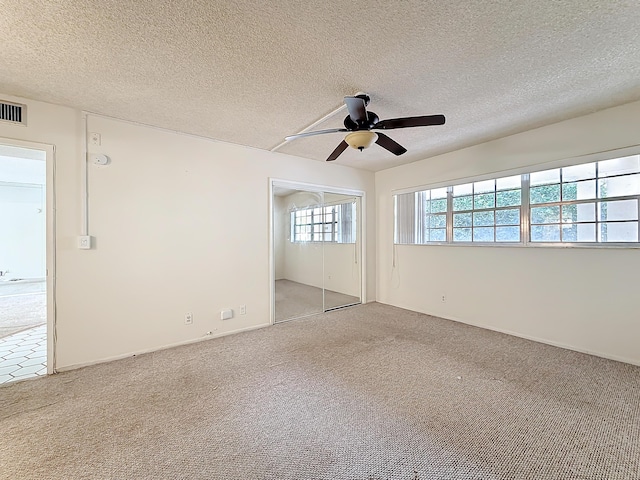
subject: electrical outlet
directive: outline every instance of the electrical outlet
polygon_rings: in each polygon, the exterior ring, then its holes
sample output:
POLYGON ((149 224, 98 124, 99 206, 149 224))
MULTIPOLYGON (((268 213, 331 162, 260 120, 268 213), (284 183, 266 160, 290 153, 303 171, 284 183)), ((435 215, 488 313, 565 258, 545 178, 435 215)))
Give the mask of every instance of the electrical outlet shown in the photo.
POLYGON ((441 296, 441 301, 442 303, 446 303, 446 296, 447 295, 443 294, 441 296))
POLYGON ((91 134, 90 132, 90 141, 91 145, 98 146, 102 145, 101 144, 101 134, 96 132, 92 132, 91 134))
POLYGON ((246 313, 246 305, 241 305, 240 308, 240 315, 245 315, 246 313))
POLYGON ((189 325, 193 324, 193 314, 190 312, 185 314, 184 321, 185 325, 189 325))

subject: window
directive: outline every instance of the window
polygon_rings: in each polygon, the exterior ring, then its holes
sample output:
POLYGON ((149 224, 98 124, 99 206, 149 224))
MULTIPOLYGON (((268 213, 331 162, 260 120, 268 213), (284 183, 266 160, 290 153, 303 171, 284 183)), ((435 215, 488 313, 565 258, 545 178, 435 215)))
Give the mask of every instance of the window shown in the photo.
POLYGON ((633 156, 532 173, 530 177, 530 242, 590 243, 638 242, 638 198, 640 194, 640 156, 633 156))
POLYGON ((482 244, 494 243, 514 244, 638 244, 639 238, 640 181, 640 154, 624 157, 524 174, 396 195, 395 200, 395 244, 457 243, 482 244))
POLYGON ((419 210, 422 221, 419 225, 419 233, 422 240, 420 243, 435 242, 442 242, 446 241, 447 188, 441 188, 418 193, 419 210))
POLYGON ((521 237, 520 228, 520 209, 522 200, 520 175, 503 178, 452 186, 453 236, 453 242, 519 242, 521 237))
POLYGON ((291 211, 291 242, 316 242, 355 243, 356 235, 355 226, 355 202, 333 205, 319 206, 291 211))

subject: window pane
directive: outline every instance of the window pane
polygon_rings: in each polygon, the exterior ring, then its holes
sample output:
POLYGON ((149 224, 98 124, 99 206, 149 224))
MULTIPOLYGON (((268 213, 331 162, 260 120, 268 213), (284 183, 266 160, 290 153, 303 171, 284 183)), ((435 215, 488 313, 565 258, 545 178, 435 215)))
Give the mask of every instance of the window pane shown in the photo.
POLYGON ((520 242, 520 226, 511 226, 509 227, 496 227, 496 241, 501 242, 520 242))
POLYGON ((446 215, 430 215, 429 228, 445 228, 446 226, 446 215))
POLYGON ((472 214, 470 213, 465 213, 463 214, 454 214, 453 217, 453 223, 454 227, 471 227, 472 225, 472 214))
POLYGON ((445 197, 444 199, 440 199, 432 200, 431 203, 431 212, 433 213, 446 212, 447 206, 447 201, 445 197))
POLYGON ((494 211, 487 212, 474 212, 473 217, 473 222, 474 226, 492 226, 495 224, 494 211))
POLYGON ((562 168, 562 182, 570 182, 587 179, 592 179, 596 177, 595 170, 596 162, 592 163, 562 168))
POLYGON ((560 225, 537 225, 531 227, 531 242, 556 242, 560 241, 560 225))
POLYGON ((634 222, 601 223, 599 234, 601 242, 638 242, 638 221, 634 222))
POLYGON ((619 196, 634 195, 640 194, 640 174, 626 176, 609 178, 599 180, 599 198, 607 198, 619 196))
POLYGON ((562 242, 596 242, 596 223, 588 223, 586 224, 580 224, 562 225, 562 242))
POLYGON ((547 170, 547 171, 531 173, 530 176, 530 185, 532 186, 550 184, 556 183, 560 183, 560 169, 554 169, 552 170, 547 170))
POLYGON ((429 213, 430 213, 431 205, 431 204, 430 200, 424 200, 423 203, 424 212, 429 213))
POLYGON ((446 230, 444 229, 432 229, 430 232, 430 241, 435 242, 442 242, 446 241, 446 230))
POLYGON ((465 195, 469 195, 473 194, 472 187, 473 184, 470 183, 466 184, 453 186, 453 196, 456 197, 465 195))
POLYGON ((625 157, 604 161, 598 162, 598 176, 603 177, 623 174, 640 172, 640 155, 635 155, 633 156, 625 157))
POLYGON ((314 226, 314 233, 320 233, 322 230, 322 225, 317 224, 315 225, 314 226))
POLYGON ((473 242, 494 242, 494 227, 481 227, 479 228, 473 228, 473 242))
POLYGON ((552 202, 556 202, 560 201, 560 187, 559 183, 554 185, 547 185, 536 187, 532 187, 530 190, 530 202, 533 204, 545 203, 552 202))
POLYGON ((504 191, 496 193, 497 201, 497 207, 517 206, 521 205, 521 190, 520 189, 516 190, 504 191))
POLYGON ((572 183, 566 183, 562 185, 562 200, 565 201, 577 200, 592 199, 596 198, 596 184, 595 180, 587 180, 589 181, 584 181, 572 183))
POLYGON ((595 203, 585 203, 587 204, 582 204, 562 205, 562 223, 583 222, 591 222, 595 221, 595 203))
POLYGON ((531 223, 536 224, 559 223, 560 219, 560 206, 551 206, 549 207, 537 207, 531 208, 531 223))
POLYGON ((445 198, 447 197, 447 187, 442 187, 444 188, 440 188, 431 190, 431 200, 445 198))
POLYGON ((577 225, 563 225, 561 229, 562 237, 562 241, 565 242, 576 242, 577 240, 577 225))
POLYGON ((453 240, 456 242, 461 241, 459 242, 465 241, 469 242, 472 241, 472 229, 470 228, 454 228, 453 231, 453 240))
POLYGON ((495 221, 496 225, 520 225, 520 209, 509 209, 507 210, 500 210, 496 211, 496 217, 495 221))
POLYGON ((474 195, 474 209, 494 208, 495 204, 495 196, 493 192, 488 194, 484 194, 474 195))
POLYGON ((465 196, 463 197, 453 198, 453 211, 468 210, 473 210, 473 196, 465 196))
POLYGON ((635 200, 626 200, 616 201, 600 202, 598 205, 598 218, 600 221, 623 220, 638 220, 638 202, 635 200))
POLYGON ((474 183, 474 193, 476 194, 480 193, 493 192, 495 189, 495 180, 491 180, 483 181, 474 183))
POLYGON ((322 212, 322 209, 320 208, 314 208, 313 210, 313 214, 316 219, 319 218, 322 212))
POLYGON ((328 241, 330 242, 332 240, 331 235, 331 233, 325 233, 324 236, 324 241, 328 241))
POLYGON ((501 178, 496 180, 496 190, 503 190, 520 189, 522 184, 521 181, 521 175, 507 177, 501 178))

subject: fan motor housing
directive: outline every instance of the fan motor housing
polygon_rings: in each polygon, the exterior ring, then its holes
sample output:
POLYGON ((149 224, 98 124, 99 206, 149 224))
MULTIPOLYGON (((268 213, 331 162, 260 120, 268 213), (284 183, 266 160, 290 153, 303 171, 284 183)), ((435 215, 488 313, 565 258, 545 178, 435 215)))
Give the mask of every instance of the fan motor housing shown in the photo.
POLYGON ((362 122, 354 122, 348 114, 344 120, 344 125, 346 129, 353 130, 369 130, 379 121, 379 117, 373 112, 367 110, 367 120, 362 122))

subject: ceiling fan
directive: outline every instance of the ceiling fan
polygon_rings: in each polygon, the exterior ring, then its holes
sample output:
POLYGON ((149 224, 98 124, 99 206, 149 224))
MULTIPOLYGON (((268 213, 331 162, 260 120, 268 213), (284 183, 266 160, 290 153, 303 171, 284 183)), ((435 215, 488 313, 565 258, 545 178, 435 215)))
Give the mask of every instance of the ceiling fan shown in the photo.
POLYGON ((286 142, 299 138, 337 132, 349 132, 344 139, 328 157, 326 161, 333 161, 350 146, 361 151, 375 143, 396 155, 403 155, 407 150, 385 134, 372 132, 372 130, 386 130, 411 127, 441 125, 445 123, 445 115, 432 115, 389 119, 380 121, 378 116, 373 111, 367 111, 366 107, 370 101, 370 97, 365 94, 343 97, 349 113, 344 120, 344 128, 339 128, 316 131, 305 132, 285 137, 286 142))

